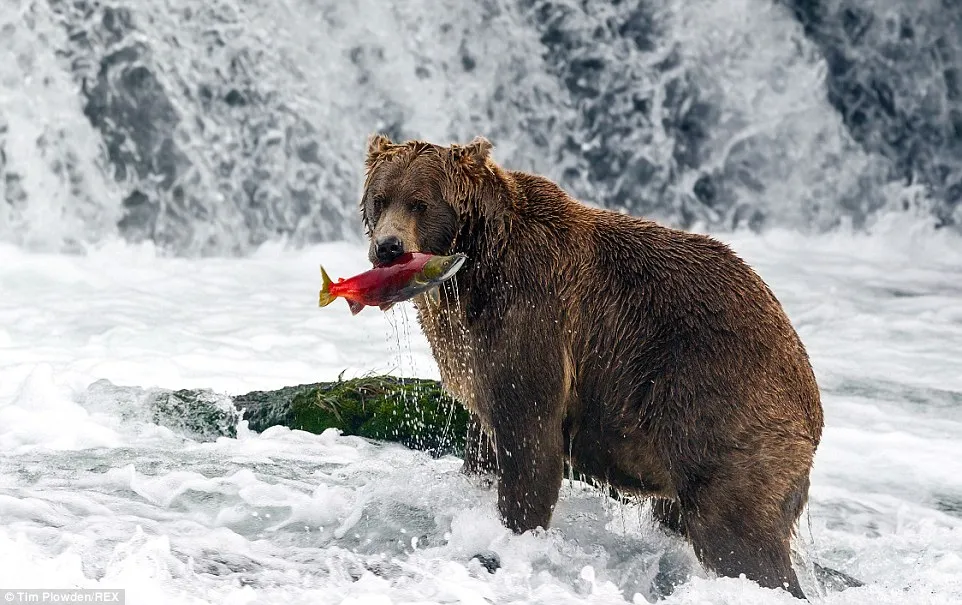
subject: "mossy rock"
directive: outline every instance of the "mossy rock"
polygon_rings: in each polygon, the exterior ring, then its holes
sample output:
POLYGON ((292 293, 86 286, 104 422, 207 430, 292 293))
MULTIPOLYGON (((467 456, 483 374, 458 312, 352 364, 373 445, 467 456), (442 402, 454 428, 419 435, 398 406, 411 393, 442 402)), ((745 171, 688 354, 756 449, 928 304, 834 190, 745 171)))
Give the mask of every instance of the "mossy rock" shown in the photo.
POLYGON ((250 430, 261 431, 275 424, 319 434, 329 428, 337 428, 344 434, 400 443, 411 448, 426 451, 436 456, 451 454, 459 456, 463 454, 469 416, 462 406, 445 394, 437 380, 383 376, 370 376, 353 379, 288 387, 274 391, 257 391, 233 398, 235 407, 244 409, 250 430))

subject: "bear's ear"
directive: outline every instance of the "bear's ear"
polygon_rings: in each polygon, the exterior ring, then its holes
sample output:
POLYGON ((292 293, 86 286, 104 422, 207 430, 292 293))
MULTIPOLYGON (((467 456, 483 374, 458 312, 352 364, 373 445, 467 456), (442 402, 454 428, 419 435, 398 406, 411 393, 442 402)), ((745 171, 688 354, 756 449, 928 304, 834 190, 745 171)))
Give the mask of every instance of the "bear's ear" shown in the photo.
POLYGON ((466 154, 481 164, 488 158, 490 150, 494 147, 488 139, 483 136, 476 136, 465 148, 466 154))
POLYGON ((390 138, 382 134, 375 134, 369 138, 367 149, 367 156, 366 163, 370 168, 377 160, 393 143, 390 138))
POLYGON ((482 136, 477 136, 468 144, 464 146, 456 145, 452 145, 451 149, 453 157, 456 163, 465 168, 478 167, 484 167, 489 157, 490 151, 493 147, 492 143, 486 138, 482 136))

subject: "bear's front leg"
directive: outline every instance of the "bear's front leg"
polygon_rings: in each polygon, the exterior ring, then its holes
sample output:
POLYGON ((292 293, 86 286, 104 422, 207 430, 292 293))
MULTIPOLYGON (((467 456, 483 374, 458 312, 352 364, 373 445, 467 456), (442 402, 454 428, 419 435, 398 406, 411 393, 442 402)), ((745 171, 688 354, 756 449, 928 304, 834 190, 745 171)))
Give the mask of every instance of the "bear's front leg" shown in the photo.
POLYGON ((494 441, 499 476, 498 495, 499 512, 506 526, 518 533, 539 527, 548 528, 563 478, 563 458, 564 454, 562 423, 564 407, 560 390, 553 387, 543 372, 520 376, 513 372, 501 376, 492 394, 494 441))

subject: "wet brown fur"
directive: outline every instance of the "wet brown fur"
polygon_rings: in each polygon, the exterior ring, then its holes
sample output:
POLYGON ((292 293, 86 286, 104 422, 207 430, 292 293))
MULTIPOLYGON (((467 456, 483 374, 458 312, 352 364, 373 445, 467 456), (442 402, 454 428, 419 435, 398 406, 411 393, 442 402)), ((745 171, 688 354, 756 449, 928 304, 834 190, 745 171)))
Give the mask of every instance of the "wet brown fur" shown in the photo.
POLYGON ((481 137, 466 145, 443 147, 419 141, 396 144, 378 135, 369 144, 362 214, 372 242, 385 234, 400 236, 406 250, 468 254, 467 264, 442 290, 440 306, 416 299, 419 320, 437 360, 445 387, 469 409, 484 430, 471 432, 466 471, 495 466, 499 477, 498 507, 506 525, 516 531, 548 526, 561 484, 564 462, 620 491, 656 498, 654 512, 664 526, 687 537, 704 566, 723 575, 748 577, 767 587, 786 586, 795 596, 804 597, 790 562, 790 540, 808 495, 809 473, 823 424, 818 388, 804 347, 772 292, 753 270, 723 244, 705 236, 667 228, 650 221, 582 205, 546 178, 500 167, 489 157, 490 143, 481 137))

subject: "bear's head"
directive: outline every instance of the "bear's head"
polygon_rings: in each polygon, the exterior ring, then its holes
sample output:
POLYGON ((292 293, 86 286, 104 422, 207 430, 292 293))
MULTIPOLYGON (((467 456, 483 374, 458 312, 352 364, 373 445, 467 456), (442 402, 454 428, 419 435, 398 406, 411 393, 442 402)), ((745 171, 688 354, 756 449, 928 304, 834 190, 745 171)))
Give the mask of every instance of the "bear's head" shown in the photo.
POLYGON ((369 141, 366 161, 367 173, 360 205, 363 223, 370 242, 369 258, 373 265, 387 264, 405 252, 423 252, 435 254, 448 254, 452 252, 457 235, 469 223, 493 212, 498 201, 504 197, 499 194, 499 169, 489 157, 491 142, 480 136, 466 145, 441 146, 421 141, 394 142, 382 135, 375 135, 369 141))

